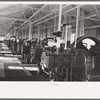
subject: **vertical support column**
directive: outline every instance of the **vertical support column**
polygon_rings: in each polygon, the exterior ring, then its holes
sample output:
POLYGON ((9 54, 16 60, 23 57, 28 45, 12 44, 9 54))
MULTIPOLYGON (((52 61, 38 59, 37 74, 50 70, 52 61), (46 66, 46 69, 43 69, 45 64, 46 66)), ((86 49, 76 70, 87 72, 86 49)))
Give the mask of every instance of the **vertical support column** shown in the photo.
POLYGON ((65 25, 65 36, 64 38, 65 48, 64 47, 65 51, 70 43, 71 39, 71 25, 65 25))
POLYGON ((18 36, 20 39, 20 30, 18 30, 18 36))
POLYGON ((24 36, 25 34, 24 39, 26 39, 27 33, 27 28, 25 26, 25 32, 24 36))
POLYGON ((20 36, 22 40, 22 29, 20 29, 20 33, 21 35, 20 36))
POLYGON ((21 32, 19 28, 19 37, 21 40, 21 32))
POLYGON ((23 40, 25 37, 25 27, 23 27, 23 40))
POLYGON ((19 37, 21 40, 21 33, 19 28, 19 37))
MULTIPOLYGON (((79 37, 84 36, 84 19, 81 19, 79 23, 79 37)), ((84 10, 80 10, 80 14, 83 18, 85 15, 85 11, 84 10)))
POLYGON ((16 36, 18 39, 18 30, 16 30, 16 36))
POLYGON ((19 31, 17 29, 17 38, 19 38, 18 33, 19 35, 19 31))
POLYGON ((21 30, 22 32, 22 36, 21 36, 23 40, 23 26, 21 30))
POLYGON ((11 36, 13 36, 13 30, 11 30, 11 36))
POLYGON ((38 41, 40 38, 40 25, 38 25, 38 41))
POLYGON ((46 39, 47 37, 47 27, 45 30, 46 34, 45 32, 46 39))
POLYGON ((28 37, 30 41, 32 38, 32 24, 33 23, 29 22, 29 36, 28 37))
MULTIPOLYGON (((57 23, 56 17, 55 18, 54 23, 54 32, 56 32, 56 21, 57 23)), ((56 11, 55 10, 55 17, 56 16, 56 11)))
POLYGON ((47 31, 48 34, 47 35, 48 37, 51 36, 50 29, 49 25, 47 31))
POLYGON ((22 29, 20 29, 20 36, 22 40, 22 29))
MULTIPOLYGON (((61 26, 62 16, 62 4, 60 4, 59 10, 59 14, 58 27, 58 32, 62 31, 61 30, 61 26)), ((57 36, 57 53, 59 53, 60 43, 60 37, 57 36)))
POLYGON ((67 26, 69 27, 68 30, 68 38, 67 42, 68 48, 71 42, 72 29, 72 26, 71 25, 67 26))
POLYGON ((58 27, 58 31, 61 31, 61 26, 62 14, 62 4, 60 4, 59 12, 59 16, 58 27))
POLYGON ((16 28, 15 26, 13 35, 16 36, 16 28))
POLYGON ((75 46, 73 47, 76 47, 76 40, 78 37, 79 24, 79 20, 80 10, 80 6, 79 4, 77 8, 77 12, 76 23, 76 27, 75 40, 75 46))
POLYGON ((26 38, 25 37, 25 28, 23 26, 22 31, 22 39, 26 38))
POLYGON ((65 46, 64 48, 66 51, 67 47, 67 42, 68 30, 68 26, 66 24, 65 29, 65 40, 64 38, 65 46))

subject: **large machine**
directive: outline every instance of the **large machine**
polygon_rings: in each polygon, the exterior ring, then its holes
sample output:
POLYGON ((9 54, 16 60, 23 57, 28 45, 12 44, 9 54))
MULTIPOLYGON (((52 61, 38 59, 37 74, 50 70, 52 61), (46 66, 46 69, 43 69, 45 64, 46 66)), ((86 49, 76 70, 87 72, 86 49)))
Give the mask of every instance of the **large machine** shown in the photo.
POLYGON ((41 69, 48 75, 49 75, 50 80, 59 81, 100 81, 100 67, 99 69, 100 61, 100 41, 96 37, 90 36, 81 36, 83 37, 79 37, 76 41, 76 48, 74 48, 75 42, 74 42, 70 45, 70 49, 64 50, 64 44, 60 43, 59 53, 57 52, 57 48, 56 44, 57 42, 54 38, 48 37, 50 38, 45 38, 43 41, 44 50, 41 57, 41 69))
POLYGON ((83 37, 79 37, 77 40, 75 55, 74 57, 72 69, 73 71, 72 70, 73 81, 95 81, 93 80, 98 81, 100 81, 100 43, 99 39, 95 38, 97 37, 89 36, 81 36, 83 37))
POLYGON ((64 50, 65 45, 64 44, 62 40, 60 39, 60 35, 58 35, 62 33, 58 32, 53 34, 56 36, 54 37, 49 37, 42 40, 43 50, 43 52, 41 58, 41 65, 40 63, 42 71, 46 73, 49 76, 49 80, 52 81, 52 80, 55 81, 71 81, 72 79, 72 68, 71 70, 72 63, 71 63, 73 59, 71 58, 73 58, 73 54, 67 50, 64 50))
POLYGON ((40 62, 40 58, 42 53, 42 49, 40 40, 36 38, 34 38, 31 40, 30 51, 30 63, 32 63, 39 64, 40 62))
MULTIPOLYGON (((38 69, 39 67, 40 69, 40 75, 41 73, 41 72, 46 74, 49 78, 50 82, 51 80, 56 81, 100 81, 100 67, 99 69, 100 61, 100 40, 93 36, 83 36, 76 39, 78 40, 75 41, 71 44, 66 43, 66 45, 65 44, 60 38, 59 31, 56 35, 52 37, 48 37, 43 39, 42 42, 38 41, 37 38, 34 38, 30 41, 25 41, 29 44, 27 45, 30 49, 23 48, 21 51, 21 47, 25 46, 22 44, 25 42, 18 42, 18 47, 19 47, 18 51, 20 51, 20 53, 16 52, 19 54, 23 53, 24 51, 28 53, 29 54, 25 54, 25 57, 27 61, 26 64, 36 64, 38 69), (76 41, 76 46, 75 48, 75 43, 76 41), (67 47, 65 46, 67 45, 67 47)), ((10 56, 14 57, 16 56, 18 59, 18 55, 14 55, 13 54, 9 49, 9 48, 2 43, 0 43, 0 55, 3 56, 10 56)), ((54 34, 56 34, 55 32, 54 34)), ((67 42, 66 40, 65 42, 67 42)))
POLYGON ((37 74, 39 73, 39 69, 37 65, 35 64, 23 64, 21 61, 22 57, 21 55, 17 55, 12 52, 7 45, 7 43, 6 45, 3 41, 1 42, 0 43, 0 81, 11 81, 9 80, 14 81, 27 81, 25 80, 29 81, 28 80, 32 81, 34 77, 33 76, 32 72, 36 72, 37 74))

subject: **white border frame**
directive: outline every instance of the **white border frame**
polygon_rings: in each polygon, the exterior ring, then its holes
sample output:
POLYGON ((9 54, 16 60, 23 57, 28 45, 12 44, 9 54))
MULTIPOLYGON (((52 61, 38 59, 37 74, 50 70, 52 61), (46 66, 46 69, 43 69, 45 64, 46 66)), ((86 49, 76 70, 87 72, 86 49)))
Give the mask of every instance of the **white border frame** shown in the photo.
MULTIPOLYGON (((0 98, 21 98, 19 99, 23 98, 28 99, 26 98, 35 99, 33 98, 41 99, 43 98, 48 99, 55 99, 53 98, 58 99, 56 98, 63 99, 61 98, 66 99, 78 99, 76 98, 86 99, 84 98, 88 99, 92 98, 93 99, 100 98, 100 82, 36 82, 32 81, 26 82, 10 82, 4 81, 6 82, 0 81, 0 98)), ((100 4, 100 2, 81 2, 77 1, 73 2, 68 1, 68 2, 66 1, 62 2, 58 1, 60 2, 55 1, 51 2, 50 1, 46 2, 41 1, 39 2, 35 1, 33 2, 29 1, 31 2, 16 2, 18 1, 10 2, 5 2, 1 1, 0 4, 28 4, 26 3, 30 4, 34 3, 37 4, 46 3, 51 4, 49 3, 55 4, 53 3, 60 4, 62 3, 66 4, 64 3, 71 4, 100 4)))

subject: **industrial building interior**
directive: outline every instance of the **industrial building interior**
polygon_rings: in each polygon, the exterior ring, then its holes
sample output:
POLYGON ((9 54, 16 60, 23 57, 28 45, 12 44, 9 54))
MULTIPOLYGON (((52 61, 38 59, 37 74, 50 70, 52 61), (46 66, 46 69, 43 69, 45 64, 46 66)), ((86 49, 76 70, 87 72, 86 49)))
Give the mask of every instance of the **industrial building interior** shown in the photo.
POLYGON ((72 81, 100 81, 100 70, 99 66, 100 62, 100 5, 90 4, 69 4, 65 3, 59 4, 41 4, 37 4, 33 3, 31 4, 0 4, 0 81, 65 81, 63 82, 72 81))

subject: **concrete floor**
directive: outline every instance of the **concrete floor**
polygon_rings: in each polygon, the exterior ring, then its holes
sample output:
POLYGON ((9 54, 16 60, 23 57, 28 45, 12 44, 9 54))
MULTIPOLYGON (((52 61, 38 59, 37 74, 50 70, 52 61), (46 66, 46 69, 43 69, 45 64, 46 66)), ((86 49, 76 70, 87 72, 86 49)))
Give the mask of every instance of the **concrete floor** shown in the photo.
MULTIPOLYGON (((3 53, 3 55, 0 55, 0 81, 48 81, 49 79, 47 75, 46 77, 46 75, 42 73, 42 74, 37 73, 36 69, 39 67, 35 64, 30 65, 30 66, 27 64, 23 64, 20 62, 22 61, 17 58, 13 56, 7 56, 9 55, 8 53, 12 54, 11 53, 11 52, 7 46, 5 44, 1 43, 0 44, 0 48, 3 48, 0 50, 0 54, 3 53), (28 70, 29 68, 33 68, 35 70, 28 70), (4 56, 7 52, 8 55, 4 56)), ((22 59, 24 63, 26 62, 22 59)))
MULTIPOLYGON (((18 59, 10 57, 11 58, 7 57, 9 58, 5 57, 0 57, 0 65, 1 63, 0 68, 0 81, 48 81, 49 80, 48 76, 42 73, 42 74, 37 73, 37 70, 36 72, 32 70, 33 71, 25 70, 26 66, 28 66, 28 64, 26 64, 22 65, 18 59)), ((37 68, 36 64, 32 64, 28 67, 31 68, 35 68, 36 69, 37 68)))

